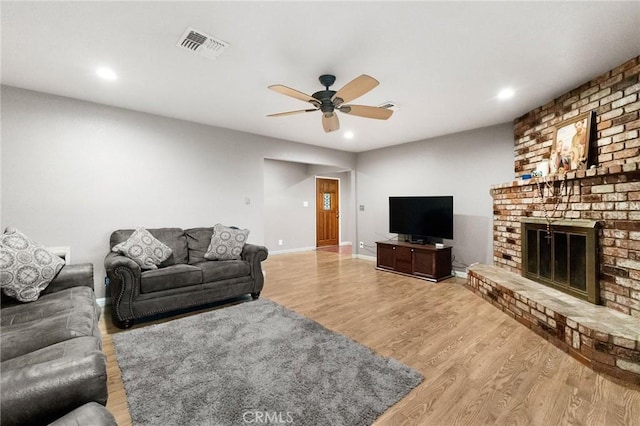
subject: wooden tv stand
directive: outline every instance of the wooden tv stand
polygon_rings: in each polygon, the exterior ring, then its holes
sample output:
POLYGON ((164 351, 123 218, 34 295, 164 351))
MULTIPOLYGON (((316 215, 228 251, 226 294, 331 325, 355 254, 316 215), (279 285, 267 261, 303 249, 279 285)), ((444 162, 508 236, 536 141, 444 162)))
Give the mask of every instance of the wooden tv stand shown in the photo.
POLYGON ((433 245, 425 245, 406 242, 394 241, 387 241, 385 242, 376 242, 377 246, 377 269, 388 271, 436 282, 452 277, 452 247, 437 248, 433 245))

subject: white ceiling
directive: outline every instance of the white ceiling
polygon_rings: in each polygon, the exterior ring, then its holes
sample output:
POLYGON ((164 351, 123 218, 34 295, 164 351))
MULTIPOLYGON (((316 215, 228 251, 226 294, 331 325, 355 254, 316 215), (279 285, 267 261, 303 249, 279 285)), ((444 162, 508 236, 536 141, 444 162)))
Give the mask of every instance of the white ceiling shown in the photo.
POLYGON ((2 2, 2 83, 14 86, 293 141, 357 152, 510 121, 522 114, 640 54, 640 2, 224 2, 2 2), (270 118, 266 114, 308 108, 308 104, 266 89, 271 84, 282 84, 309 94, 322 89, 317 77, 325 72, 337 75, 334 91, 362 73, 378 78, 381 85, 352 103, 374 105, 393 100, 401 107, 387 122, 339 114, 342 130, 327 135, 322 129, 320 112, 270 118), (211 60, 175 47, 178 39, 189 25, 231 44, 221 57, 211 60), (99 66, 110 66, 120 77, 114 82, 101 81, 94 73, 99 66), (497 91, 508 86, 515 88, 516 96, 506 102, 496 99, 497 91), (356 135, 351 141, 342 136, 348 129, 356 135))

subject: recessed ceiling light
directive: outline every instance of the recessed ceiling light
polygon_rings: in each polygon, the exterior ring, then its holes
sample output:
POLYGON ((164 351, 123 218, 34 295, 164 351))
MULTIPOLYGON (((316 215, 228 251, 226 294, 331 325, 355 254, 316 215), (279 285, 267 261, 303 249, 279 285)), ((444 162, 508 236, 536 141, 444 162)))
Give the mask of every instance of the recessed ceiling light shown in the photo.
POLYGON ((98 69, 97 68, 96 74, 100 77, 106 80, 112 81, 117 79, 117 77, 116 73, 112 70, 108 68, 103 67, 98 69))
POLYGON ((497 98, 503 100, 508 99, 514 96, 515 92, 512 88, 504 88, 498 93, 497 98))
POLYGON ((354 137, 354 133, 350 131, 348 131, 344 133, 344 138, 347 139, 353 139, 354 137))

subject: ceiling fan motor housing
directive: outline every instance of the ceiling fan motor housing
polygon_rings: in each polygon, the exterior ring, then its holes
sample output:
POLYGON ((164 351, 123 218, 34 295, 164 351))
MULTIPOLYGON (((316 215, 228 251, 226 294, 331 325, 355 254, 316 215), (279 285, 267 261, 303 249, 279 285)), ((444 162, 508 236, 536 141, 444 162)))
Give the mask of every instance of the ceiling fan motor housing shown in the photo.
POLYGON ((337 91, 330 90, 326 89, 328 90, 324 90, 316 92, 311 96, 316 99, 321 102, 319 108, 323 113, 328 113, 334 111, 335 106, 331 99, 336 92, 337 91))
POLYGON ((340 102, 334 102, 339 99, 332 101, 333 96, 335 95, 336 91, 330 90, 329 89, 335 82, 336 76, 328 74, 324 74, 319 77, 319 80, 322 85, 325 86, 325 90, 319 91, 314 93, 312 97, 320 101, 319 109, 326 114, 332 114, 336 107, 340 102))
POLYGON ((332 100, 332 96, 337 92, 329 89, 335 82, 336 76, 328 74, 324 74, 319 77, 319 80, 322 85, 325 86, 325 90, 319 91, 314 93, 312 97, 320 101, 319 109, 326 115, 332 114, 335 108, 335 104, 332 100))

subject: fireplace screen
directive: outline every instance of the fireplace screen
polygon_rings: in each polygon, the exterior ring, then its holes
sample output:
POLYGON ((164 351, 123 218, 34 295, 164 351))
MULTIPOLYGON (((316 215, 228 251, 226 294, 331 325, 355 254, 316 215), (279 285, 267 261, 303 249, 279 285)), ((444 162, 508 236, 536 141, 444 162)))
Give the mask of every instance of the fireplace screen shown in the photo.
POLYGON ((522 223, 522 242, 523 276, 572 295, 597 304, 599 297, 599 291, 597 287, 597 266, 596 231, 595 226, 590 227, 576 226, 555 226, 547 227, 546 223, 522 223))

